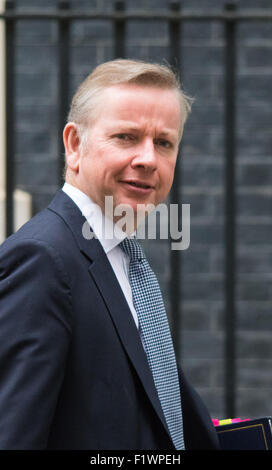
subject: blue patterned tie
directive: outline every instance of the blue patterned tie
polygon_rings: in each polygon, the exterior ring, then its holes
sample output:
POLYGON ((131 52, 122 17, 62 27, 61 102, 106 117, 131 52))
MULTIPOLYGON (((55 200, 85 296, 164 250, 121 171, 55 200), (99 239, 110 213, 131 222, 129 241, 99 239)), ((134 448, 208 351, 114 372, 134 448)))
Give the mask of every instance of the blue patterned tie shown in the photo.
POLYGON ((140 328, 142 335, 149 365, 152 372, 155 385, 172 440, 176 449, 181 451, 185 448, 184 444, 182 418, 180 390, 176 361, 170 330, 162 296, 157 279, 148 262, 140 245, 135 239, 129 238, 125 238, 119 245, 122 249, 130 258, 129 269, 129 277, 132 293, 134 306, 138 316, 140 328))

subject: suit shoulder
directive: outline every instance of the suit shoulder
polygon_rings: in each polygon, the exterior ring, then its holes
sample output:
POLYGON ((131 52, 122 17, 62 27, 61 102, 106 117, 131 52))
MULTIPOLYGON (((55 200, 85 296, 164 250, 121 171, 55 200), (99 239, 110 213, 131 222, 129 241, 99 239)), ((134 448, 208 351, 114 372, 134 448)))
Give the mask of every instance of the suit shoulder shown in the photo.
POLYGON ((5 240, 0 247, 0 253, 7 249, 11 245, 16 245, 21 244, 24 240, 28 240, 29 243, 38 244, 43 243, 56 249, 61 249, 65 240, 69 239, 69 243, 71 242, 72 236, 71 232, 61 217, 47 208, 46 208, 34 216, 17 231, 5 240))
POLYGON ((70 230, 62 219, 56 214, 48 209, 44 209, 23 225, 20 229, 5 240, 0 247, 0 264, 2 267, 6 265, 12 266, 15 262, 16 265, 30 259, 34 260, 35 258, 39 259, 41 264, 49 262, 53 264, 65 277, 70 285, 69 278, 69 267, 75 253, 73 236, 70 230))

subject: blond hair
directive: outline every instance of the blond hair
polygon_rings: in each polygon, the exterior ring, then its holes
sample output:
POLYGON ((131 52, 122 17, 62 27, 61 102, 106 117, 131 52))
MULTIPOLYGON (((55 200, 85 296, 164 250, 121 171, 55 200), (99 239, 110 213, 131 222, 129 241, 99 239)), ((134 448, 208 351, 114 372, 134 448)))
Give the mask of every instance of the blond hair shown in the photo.
POLYGON ((73 98, 68 116, 68 122, 74 122, 81 127, 90 124, 95 117, 99 102, 101 98, 101 93, 105 88, 116 85, 129 84, 135 84, 141 86, 150 86, 162 88, 172 89, 178 92, 180 102, 182 119, 181 126, 182 128, 191 109, 191 99, 181 89, 180 83, 177 74, 168 66, 155 63, 150 63, 138 60, 118 59, 103 63, 95 68, 92 73, 88 75, 78 88, 73 98))

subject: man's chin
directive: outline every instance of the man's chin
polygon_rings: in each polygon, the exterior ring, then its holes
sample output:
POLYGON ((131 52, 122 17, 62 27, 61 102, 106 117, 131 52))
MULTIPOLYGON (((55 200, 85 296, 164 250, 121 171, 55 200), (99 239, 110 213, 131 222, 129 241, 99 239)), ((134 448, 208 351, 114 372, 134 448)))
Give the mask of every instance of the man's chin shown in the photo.
POLYGON ((105 216, 114 221, 114 223, 118 222, 118 225, 122 226, 122 223, 128 227, 125 231, 135 231, 138 225, 141 224, 148 215, 148 214, 154 210, 157 204, 154 203, 153 198, 146 198, 146 200, 125 197, 117 198, 111 195, 107 195, 105 198, 104 211, 105 216))

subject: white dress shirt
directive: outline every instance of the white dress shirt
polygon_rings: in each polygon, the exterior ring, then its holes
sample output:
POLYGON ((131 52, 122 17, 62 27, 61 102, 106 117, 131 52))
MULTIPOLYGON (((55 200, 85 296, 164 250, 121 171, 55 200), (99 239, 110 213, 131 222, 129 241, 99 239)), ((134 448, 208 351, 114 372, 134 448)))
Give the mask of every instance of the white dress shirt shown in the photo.
POLYGON ((96 237, 100 242, 106 254, 121 287, 131 311, 133 317, 138 329, 138 318, 133 304, 131 288, 128 277, 129 258, 118 245, 126 236, 126 235, 121 229, 116 226, 114 228, 112 220, 107 219, 107 224, 112 224, 112 229, 107 233, 112 233, 112 237, 105 236, 105 218, 99 206, 92 201, 87 195, 77 188, 65 182, 62 189, 74 202, 78 207, 92 229, 96 237))

